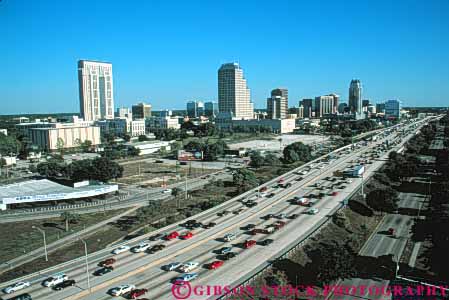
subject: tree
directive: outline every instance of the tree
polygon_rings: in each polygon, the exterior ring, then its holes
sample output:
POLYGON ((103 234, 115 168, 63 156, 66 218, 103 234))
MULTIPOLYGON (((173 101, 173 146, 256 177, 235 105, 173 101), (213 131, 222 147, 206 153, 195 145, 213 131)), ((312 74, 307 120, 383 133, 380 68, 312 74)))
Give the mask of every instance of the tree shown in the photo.
POLYGON ((285 147, 283 151, 284 159, 286 162, 291 163, 298 161, 308 162, 311 158, 311 151, 310 146, 306 145, 301 142, 295 142, 285 147))
POLYGON ((252 151, 250 154, 250 166, 255 168, 259 168, 263 166, 264 164, 264 158, 261 154, 260 151, 252 151))
POLYGON ((63 212, 60 216, 63 221, 64 223, 65 221, 65 229, 67 233, 69 230, 69 223, 74 223, 78 222, 81 218, 79 214, 68 212, 63 212))
POLYGON ((12 154, 18 155, 21 148, 21 143, 13 136, 7 136, 1 133, 0 134, 0 155, 3 156, 8 156, 12 154))
POLYGON ((398 206, 397 201, 398 203, 398 194, 395 190, 390 187, 387 187, 382 189, 376 189, 369 192, 366 199, 367 205, 373 209, 382 212, 392 212, 397 210, 398 206))
POLYGON ((129 134, 125 134, 124 137, 123 137, 126 142, 129 142, 131 140, 131 136, 129 134))
POLYGON ((189 142, 184 146, 184 149, 187 151, 203 151, 205 144, 199 141, 193 140, 189 142))
POLYGON ((88 140, 86 140, 80 144, 80 147, 83 152, 90 152, 92 147, 92 141, 88 140))
POLYGON ((140 153, 140 149, 133 146, 132 146, 128 147, 127 155, 128 154, 130 156, 138 156, 140 153))
POLYGON ((248 190, 258 185, 259 183, 258 179, 256 178, 255 173, 245 168, 240 168, 242 169, 238 169, 233 172, 233 184, 239 188, 237 189, 241 192, 248 190))
POLYGON ((140 142, 147 141, 148 139, 149 138, 145 135, 139 135, 138 140, 140 142))
POLYGON ((64 154, 65 143, 63 139, 62 138, 58 138, 57 140, 56 147, 62 157, 63 153, 64 154))
POLYGON ((276 166, 280 165, 280 161, 278 157, 274 154, 272 153, 268 153, 266 156, 265 154, 264 165, 271 166, 276 166))

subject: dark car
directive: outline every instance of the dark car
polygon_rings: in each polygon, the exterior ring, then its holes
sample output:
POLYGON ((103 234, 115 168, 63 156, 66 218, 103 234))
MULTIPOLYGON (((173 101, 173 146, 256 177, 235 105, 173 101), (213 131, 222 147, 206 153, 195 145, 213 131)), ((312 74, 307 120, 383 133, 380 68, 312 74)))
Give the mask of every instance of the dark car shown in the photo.
POLYGON ((159 234, 154 235, 150 237, 149 238, 150 241, 155 241, 163 237, 163 234, 159 233, 159 234))
POLYGON ((58 284, 56 284, 53 288, 54 290, 58 290, 58 291, 63 289, 67 287, 74 286, 76 284, 75 280, 66 280, 58 284))
POLYGON ((217 225, 217 224, 213 222, 209 222, 211 223, 205 224, 204 223, 203 228, 207 229, 213 227, 217 225))
POLYGON ((132 291, 131 290, 129 297, 130 295, 130 299, 136 299, 141 296, 147 293, 149 291, 146 289, 136 289, 132 291))
POLYGON ((250 230, 255 228, 257 226, 254 224, 247 224, 245 227, 246 230, 250 230))
POLYGON ((223 255, 222 254, 222 259, 224 260, 228 260, 235 257, 236 255, 237 254, 233 252, 229 252, 227 253, 223 255))
POLYGON ((248 207, 253 207, 257 205, 259 203, 252 201, 248 201, 244 204, 248 207))
POLYGON ((93 274, 96 276, 102 276, 113 271, 115 269, 111 266, 107 266, 105 267, 104 267, 95 271, 93 274))
POLYGON ((203 224, 201 222, 197 222, 195 223, 190 227, 197 228, 203 227, 203 224))
POLYGON ((21 294, 11 298, 8 299, 10 300, 32 300, 32 298, 30 294, 26 293, 22 294, 21 294))
POLYGON ((164 244, 159 244, 155 245, 150 248, 149 248, 148 252, 150 253, 154 253, 163 249, 166 247, 164 244))
POLYGON ((273 193, 271 193, 266 196, 267 198, 271 198, 275 196, 275 194, 273 193))
POLYGON ((263 219, 268 220, 274 217, 274 214, 267 214, 267 215, 263 217, 263 219))
POLYGON ((291 219, 295 219, 300 215, 296 214, 293 214, 288 217, 291 219))
POLYGON ((271 245, 269 244, 273 243, 274 240, 270 239, 266 239, 260 242, 260 244, 264 246, 271 245))

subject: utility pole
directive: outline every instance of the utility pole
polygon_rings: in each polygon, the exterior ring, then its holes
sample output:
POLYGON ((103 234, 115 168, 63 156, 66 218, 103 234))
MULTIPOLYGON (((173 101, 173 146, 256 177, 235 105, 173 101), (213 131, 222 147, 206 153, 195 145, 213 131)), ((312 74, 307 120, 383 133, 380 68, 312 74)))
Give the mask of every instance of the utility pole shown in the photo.
POLYGON ((188 193, 187 195, 188 188, 187 184, 188 176, 187 171, 186 169, 185 178, 185 189, 184 187, 185 191, 185 200, 187 200, 187 199, 188 193))
POLYGON ((80 239, 84 245, 85 255, 85 262, 86 270, 87 282, 89 293, 91 290, 90 281, 90 277, 88 261, 87 243, 85 240, 80 238, 80 239))
POLYGON ((48 263, 48 256, 46 240, 46 236, 45 231, 39 228, 40 227, 32 226, 32 228, 36 229, 43 234, 44 247, 45 259, 48 263))

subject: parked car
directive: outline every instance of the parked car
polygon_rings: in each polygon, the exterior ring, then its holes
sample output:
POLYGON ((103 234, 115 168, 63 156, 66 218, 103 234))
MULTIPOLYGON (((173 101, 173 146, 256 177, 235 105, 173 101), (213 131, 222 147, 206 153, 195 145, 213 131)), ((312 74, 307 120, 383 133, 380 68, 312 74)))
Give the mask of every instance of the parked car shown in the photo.
POLYGON ((15 283, 14 284, 3 289, 3 291, 4 293, 9 294, 25 288, 30 286, 31 284, 30 282, 26 281, 23 281, 15 283))
POLYGON ((66 280, 62 282, 57 284, 53 287, 53 289, 58 291, 64 289, 68 287, 74 286, 76 283, 76 281, 74 280, 66 280))

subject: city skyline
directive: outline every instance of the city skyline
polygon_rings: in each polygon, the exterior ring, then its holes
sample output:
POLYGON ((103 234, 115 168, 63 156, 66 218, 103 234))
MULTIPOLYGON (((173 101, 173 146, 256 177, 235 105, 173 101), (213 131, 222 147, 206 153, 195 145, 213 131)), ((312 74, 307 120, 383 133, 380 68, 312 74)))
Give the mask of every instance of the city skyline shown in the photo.
POLYGON ((251 12, 237 24, 220 25, 214 21, 218 18, 239 17, 233 10, 232 0, 221 8, 214 3, 202 4, 176 2, 164 3, 139 3, 139 10, 133 5, 111 3, 106 10, 98 3, 90 5, 92 12, 99 15, 98 21, 90 20, 88 25, 78 21, 83 13, 83 0, 76 3, 27 3, 16 1, 1 1, 0 6, 0 30, 7 46, 0 49, 1 57, 5 58, 4 71, 0 75, 0 98, 4 104, 1 114, 30 113, 75 112, 79 110, 77 75, 73 64, 82 59, 108 61, 114 65, 114 109, 143 101, 151 103, 155 111, 166 108, 181 109, 189 99, 218 102, 216 70, 223 63, 236 61, 240 63, 251 88, 251 100, 256 108, 265 107, 266 95, 277 86, 288 87, 291 104, 303 99, 334 93, 342 95, 341 102, 347 102, 347 86, 351 78, 359 78, 364 84, 364 96, 377 103, 393 98, 402 99, 407 106, 447 106, 449 71, 449 4, 445 1, 434 1, 424 4, 417 1, 408 2, 407 14, 401 10, 401 1, 390 4, 385 1, 358 4, 356 9, 350 2, 311 4, 300 4, 284 1, 275 5, 287 11, 286 17, 275 22, 266 20, 274 4, 262 1, 259 6, 250 0, 241 8, 251 12), (99 28, 99 21, 106 15, 121 16, 121 9, 129 15, 119 25, 111 24, 108 30, 99 28), (336 18, 317 26, 317 16, 344 15, 349 8, 360 12, 347 20, 336 18), (268 35, 286 39, 288 43, 270 45, 265 42, 268 35), (332 50, 314 46, 324 41, 331 46, 332 50), (215 24, 210 30, 204 24, 215 24), (205 16, 198 24, 198 15, 205 16), (51 42, 55 36, 59 43, 51 42), (114 31, 113 37, 106 33, 114 31), (154 44, 155 39, 163 42, 154 44), (70 10, 70 16, 63 13, 70 10), (28 76, 22 76, 25 69, 28 76))

